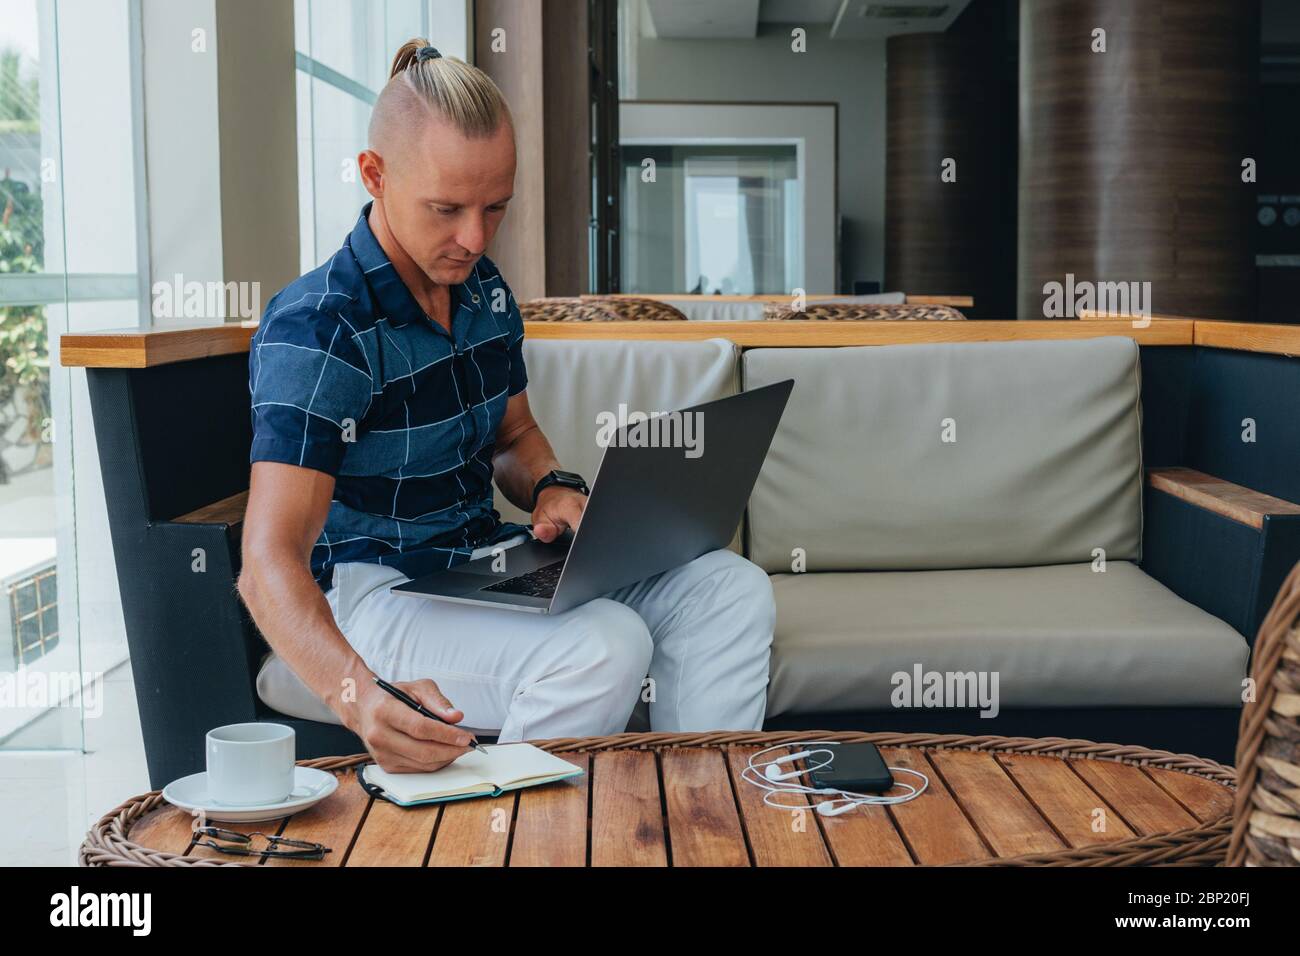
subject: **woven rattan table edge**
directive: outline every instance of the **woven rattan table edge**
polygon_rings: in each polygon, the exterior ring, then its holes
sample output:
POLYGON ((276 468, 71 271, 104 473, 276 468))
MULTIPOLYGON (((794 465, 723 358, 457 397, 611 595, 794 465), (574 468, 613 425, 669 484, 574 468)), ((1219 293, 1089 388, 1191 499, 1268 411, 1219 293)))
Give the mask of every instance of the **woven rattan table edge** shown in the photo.
MULTIPOLYGON (((1096 742, 1078 738, 979 736, 949 734, 809 730, 769 732, 626 733, 594 737, 552 738, 528 742, 554 753, 588 753, 601 751, 770 746, 812 739, 845 742, 868 742, 887 747, 1015 753, 1075 760, 1094 759, 1196 775, 1236 790, 1236 772, 1231 768, 1203 757, 1130 745, 1096 742)), ((1178 831, 1053 852, 961 862, 950 866, 1024 866, 1219 865, 1225 860, 1233 817, 1229 811, 1217 819, 1178 831)), ((102 816, 88 832, 78 854, 78 866, 255 866, 159 851, 132 842, 128 835, 133 824, 165 802, 158 790, 129 799, 102 816)), ((329 771, 345 770, 371 759, 367 753, 299 761, 300 765, 329 771)))

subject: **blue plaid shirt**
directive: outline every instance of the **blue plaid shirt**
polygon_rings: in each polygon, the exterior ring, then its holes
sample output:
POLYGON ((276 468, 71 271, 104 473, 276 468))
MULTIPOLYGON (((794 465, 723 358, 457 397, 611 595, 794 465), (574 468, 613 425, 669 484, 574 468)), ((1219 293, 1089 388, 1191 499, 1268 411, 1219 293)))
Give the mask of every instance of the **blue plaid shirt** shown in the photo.
POLYGON ((270 300, 249 351, 253 436, 250 461, 275 461, 317 470, 336 477, 335 491, 324 528, 311 553, 311 571, 324 591, 332 586, 332 567, 343 562, 378 562, 414 577, 467 561, 474 547, 495 543, 525 530, 525 526, 504 522, 493 507, 492 454, 509 396, 525 390, 527 379, 522 351, 523 323, 515 299, 495 264, 483 255, 467 281, 450 288, 452 334, 428 318, 404 284, 368 226, 369 203, 342 248, 323 265, 293 282, 270 300))

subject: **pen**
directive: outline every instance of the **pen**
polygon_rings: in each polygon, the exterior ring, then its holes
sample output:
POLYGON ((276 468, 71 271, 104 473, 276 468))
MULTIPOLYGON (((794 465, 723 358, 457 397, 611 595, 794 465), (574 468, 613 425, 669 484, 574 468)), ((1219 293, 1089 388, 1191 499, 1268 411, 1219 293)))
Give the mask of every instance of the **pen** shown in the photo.
MULTIPOLYGON (((382 689, 417 712, 426 717, 447 725, 447 722, 426 708, 417 701, 401 690, 375 675, 374 681, 382 689)), ((475 737, 471 736, 470 747, 486 755, 486 749, 480 745, 475 737)))

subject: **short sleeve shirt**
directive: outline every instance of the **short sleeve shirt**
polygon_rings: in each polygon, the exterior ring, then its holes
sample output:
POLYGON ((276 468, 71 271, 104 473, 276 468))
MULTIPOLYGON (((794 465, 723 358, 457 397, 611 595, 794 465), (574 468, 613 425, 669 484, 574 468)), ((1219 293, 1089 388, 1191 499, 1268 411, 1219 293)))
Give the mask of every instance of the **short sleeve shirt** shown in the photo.
POLYGON ((493 506, 492 455, 508 398, 524 390, 528 381, 522 352, 523 326, 517 302, 493 261, 482 255, 466 282, 450 287, 451 334, 426 315, 397 273, 368 226, 368 203, 349 237, 328 262, 289 285, 270 300, 250 347, 252 461, 274 461, 321 471, 337 479, 325 526, 311 553, 311 571, 324 591, 331 587, 333 566, 343 562, 369 562, 395 567, 410 578, 465 562, 476 547, 499 542, 526 529, 521 525, 502 521, 493 506))

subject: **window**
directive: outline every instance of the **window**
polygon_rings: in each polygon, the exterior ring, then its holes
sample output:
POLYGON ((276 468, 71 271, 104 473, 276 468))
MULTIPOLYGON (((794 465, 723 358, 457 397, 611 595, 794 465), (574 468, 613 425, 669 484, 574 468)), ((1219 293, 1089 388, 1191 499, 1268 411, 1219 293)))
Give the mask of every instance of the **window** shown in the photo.
POLYGON ((351 230, 361 208, 369 199, 355 166, 356 155, 366 148, 367 128, 373 103, 386 82, 393 55, 403 42, 419 35, 428 38, 445 55, 468 59, 469 5, 465 0, 295 0, 295 39, 298 73, 299 197, 302 272, 309 271, 331 256, 351 230))
POLYGON ((125 661, 127 654, 85 383, 57 365, 57 341, 62 332, 138 326, 144 313, 141 275, 146 273, 140 227, 143 195, 137 146, 139 0, 6 0, 0 27, 0 682, 7 706, 0 706, 0 745, 11 747, 82 747, 82 687, 125 661))
POLYGON ((624 290, 629 293, 674 291, 695 294, 749 294, 782 293, 802 285, 802 256, 798 253, 802 214, 802 190, 798 175, 797 148, 791 144, 737 144, 733 145, 632 145, 623 147, 625 218, 623 233, 624 290), (654 183, 643 182, 647 160, 653 161, 654 183))

